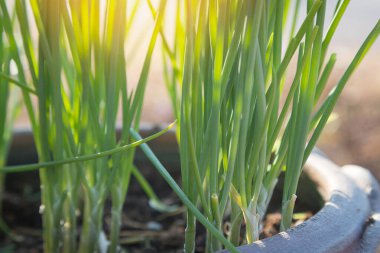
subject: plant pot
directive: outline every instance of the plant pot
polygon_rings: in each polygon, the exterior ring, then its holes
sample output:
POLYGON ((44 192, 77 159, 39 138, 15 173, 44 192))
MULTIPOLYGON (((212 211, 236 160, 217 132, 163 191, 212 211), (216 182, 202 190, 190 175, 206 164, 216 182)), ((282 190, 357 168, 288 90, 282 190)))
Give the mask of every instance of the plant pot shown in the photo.
MULTIPOLYGON (((318 190, 325 201, 323 208, 313 217, 301 224, 284 232, 282 232, 272 237, 260 240, 252 244, 238 247, 239 251, 243 253, 258 252, 290 252, 294 253, 315 252, 378 252, 380 249, 380 188, 378 183, 368 170, 354 165, 348 165, 340 168, 322 155, 314 152, 307 161, 304 171, 314 182, 317 186, 318 190)), ((224 250, 219 253, 225 253, 229 251, 224 250)))
MULTIPOLYGON (((368 170, 353 165, 345 166, 341 169, 322 155, 314 152, 309 159, 300 180, 297 204, 301 203, 312 211, 318 211, 321 204, 320 194, 325 203, 322 209, 315 215, 305 222, 293 228, 272 237, 261 240, 249 245, 239 247, 240 252, 375 252, 380 243, 380 186, 368 170), (317 192, 314 185, 317 185, 317 192)), ((174 131, 172 131, 149 143, 152 149, 171 173, 179 175, 179 154, 174 131)), ((10 164, 30 163, 38 160, 35 152, 33 138, 30 131, 20 130, 15 132, 9 159, 10 164)), ((23 174, 9 175, 19 182, 21 177, 38 188, 38 175, 36 171, 23 174)), ((161 128, 153 125, 144 125, 142 132, 143 137, 158 131, 161 128)), ((141 164, 148 163, 138 148, 136 154, 136 163, 141 164)), ((273 202, 277 202, 277 210, 281 203, 280 193, 273 202)), ((275 192, 281 188, 281 179, 275 192)), ((158 176, 154 176, 155 180, 162 179, 158 176)))

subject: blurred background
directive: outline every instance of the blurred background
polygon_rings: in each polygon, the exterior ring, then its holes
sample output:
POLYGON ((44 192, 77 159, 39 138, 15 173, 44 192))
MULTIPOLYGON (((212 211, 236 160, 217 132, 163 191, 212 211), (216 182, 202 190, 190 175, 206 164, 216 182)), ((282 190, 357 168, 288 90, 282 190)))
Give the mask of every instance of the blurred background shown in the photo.
MULTIPOLYGON (((335 162, 340 165, 353 163, 371 169, 380 181, 380 38, 373 47, 349 81, 335 109, 335 117, 327 126, 318 144, 319 148, 323 151, 335 162)), ((380 0, 352 0, 330 46, 330 53, 337 52, 337 60, 329 85, 334 86, 340 78, 367 35, 380 17, 380 0)), ((171 106, 163 78, 162 69, 162 57, 160 50, 156 50, 152 63, 144 105, 142 118, 144 122, 157 123, 165 123, 173 121, 171 106)), ((132 90, 136 83, 144 60, 146 46, 148 42, 148 38, 152 30, 153 19, 147 4, 144 2, 139 8, 136 24, 131 29, 127 47, 127 58, 129 71, 128 82, 128 88, 132 90)), ((174 37, 170 32, 171 22, 170 13, 174 13, 176 0, 169 0, 167 10, 169 18, 165 21, 169 32, 167 36, 170 42, 174 37)), ((26 113, 22 113, 16 124, 16 128, 27 128, 29 124, 26 113)), ((334 9, 336 1, 327 1, 330 12, 334 9)), ((158 43, 157 47, 162 47, 158 43)))
MULTIPOLYGON (((326 128, 318 144, 317 145, 335 162, 340 165, 352 163, 368 168, 374 173, 378 180, 380 180, 380 40, 377 40, 373 47, 351 78, 347 84, 346 88, 336 106, 335 111, 337 118, 330 123, 326 128)), ((329 84, 333 85, 336 84, 367 34, 378 20, 380 17, 380 0, 352 0, 332 42, 330 52, 337 52, 337 62, 329 84)), ((327 1, 331 4, 334 1, 327 1)))

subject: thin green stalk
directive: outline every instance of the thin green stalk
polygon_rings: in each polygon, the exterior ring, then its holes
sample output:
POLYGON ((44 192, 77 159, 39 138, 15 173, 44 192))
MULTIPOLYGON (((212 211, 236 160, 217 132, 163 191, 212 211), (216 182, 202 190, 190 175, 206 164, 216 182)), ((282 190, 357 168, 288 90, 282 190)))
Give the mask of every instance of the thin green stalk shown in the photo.
MULTIPOLYGON (((184 68, 186 69, 186 74, 183 75, 183 87, 182 100, 189 101, 190 99, 188 95, 190 91, 191 76, 193 63, 193 50, 194 30, 193 13, 193 7, 191 1, 188 1, 185 3, 187 12, 186 13, 186 27, 189 32, 187 36, 190 38, 186 42, 186 48, 184 68)), ((182 180, 184 188, 186 194, 193 203, 195 203, 194 189, 192 185, 191 176, 192 178, 191 167, 193 162, 195 162, 190 159, 191 155, 188 147, 192 147, 190 137, 185 133, 190 132, 186 128, 185 122, 186 116, 180 120, 180 137, 183 141, 180 145, 180 149, 183 155, 184 155, 188 158, 181 161, 181 168, 183 177, 182 180)), ((189 253, 194 252, 195 248, 195 218, 193 213, 187 212, 186 216, 185 245, 184 252, 189 253)), ((188 107, 185 106, 190 104, 189 103, 181 105, 181 114, 189 116, 188 107)))
MULTIPOLYGON (((202 215, 202 214, 192 202, 181 189, 165 168, 154 154, 146 144, 142 144, 140 147, 147 157, 152 163, 157 170, 181 200, 190 210, 205 227, 216 237, 221 241, 228 250, 234 253, 238 253, 237 249, 225 238, 218 229, 214 227, 207 218, 202 215)), ((136 132, 132 128, 130 131, 132 137, 136 140, 142 140, 141 136, 136 132)))
MULTIPOLYGON (((14 84, 23 90, 32 94, 36 95, 36 91, 32 88, 31 89, 28 85, 24 84, 21 82, 4 73, 0 73, 0 78, 1 78, 9 82, 14 84)), ((3 85, 5 85, 4 83, 3 85)))
POLYGON ((36 170, 40 168, 51 168, 67 164, 84 162, 87 161, 101 158, 109 156, 115 154, 119 152, 123 152, 133 148, 137 147, 142 144, 150 141, 162 135, 168 131, 174 126, 175 122, 159 132, 148 137, 123 146, 118 147, 108 150, 96 153, 97 154, 92 154, 73 157, 58 161, 42 162, 34 164, 24 165, 11 166, 7 166, 0 168, 0 172, 13 173, 21 172, 30 171, 36 170))
POLYGON ((340 2, 339 6, 337 3, 337 8, 334 13, 334 16, 323 41, 321 53, 321 64, 323 64, 327 51, 329 45, 338 26, 349 4, 351 0, 345 0, 340 2))

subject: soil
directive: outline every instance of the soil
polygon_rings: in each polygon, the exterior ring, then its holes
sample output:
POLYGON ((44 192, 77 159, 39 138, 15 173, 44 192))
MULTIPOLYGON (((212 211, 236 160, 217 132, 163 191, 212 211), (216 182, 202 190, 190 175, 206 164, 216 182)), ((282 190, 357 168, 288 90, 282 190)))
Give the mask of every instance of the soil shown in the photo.
MULTIPOLYGON (((162 202, 171 206, 175 205, 180 207, 175 211, 170 213, 161 213, 149 207, 149 200, 134 179, 132 179, 123 212, 120 242, 122 247, 132 253, 151 253, 160 252, 175 253, 183 252, 185 222, 184 218, 185 210, 181 205, 180 201, 165 183, 154 169, 149 166, 144 166, 143 173, 152 185, 162 202)), ((41 225, 41 218, 38 211, 40 197, 37 172, 8 176, 3 204, 3 216, 6 223, 16 237, 12 239, 10 236, 0 235, 0 252, 27 253, 33 253, 42 252, 41 225)), ((278 208, 272 205, 264 222, 261 238, 269 237, 278 233, 281 215, 278 208)), ((204 252, 205 232, 201 225, 197 226, 196 252, 204 252)), ((298 220, 294 220, 294 225, 298 225, 317 211, 308 211, 298 207, 296 211, 301 213, 298 220)), ((110 203, 106 203, 104 226, 106 234, 108 232, 110 213, 110 203)), ((180 172, 172 171, 172 173, 178 182, 180 172)), ((314 209, 306 207, 306 209, 314 209)))

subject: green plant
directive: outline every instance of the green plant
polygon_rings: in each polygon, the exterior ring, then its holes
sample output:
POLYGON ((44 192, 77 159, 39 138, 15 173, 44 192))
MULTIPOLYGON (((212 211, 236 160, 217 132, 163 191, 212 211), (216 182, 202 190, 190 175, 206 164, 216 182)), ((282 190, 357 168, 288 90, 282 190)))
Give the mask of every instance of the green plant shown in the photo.
POLYGON ((6 69, 0 69, 1 82, 12 83, 20 88, 30 120, 39 156, 39 164, 4 167, 0 163, 0 172, 16 172, 40 169, 44 247, 44 252, 99 252, 107 242, 101 240, 104 203, 109 196, 112 202, 112 214, 109 252, 117 252, 121 210, 132 173, 147 187, 132 163, 135 148, 139 145, 174 191, 188 208, 185 238, 185 252, 194 252, 196 219, 207 228, 206 251, 210 252, 221 249, 223 245, 232 252, 238 251, 233 247, 239 244, 242 224, 246 225, 245 239, 249 243, 258 239, 260 225, 280 173, 285 170, 282 229, 289 228, 296 196, 295 192, 301 170, 329 117, 338 97, 350 76, 380 33, 380 20, 365 41, 345 73, 326 99, 322 95, 335 62, 334 54, 326 61, 327 47, 350 0, 338 1, 331 24, 325 32, 326 0, 308 0, 305 19, 298 25, 301 1, 279 0, 274 1, 228 0, 178 0, 175 16, 175 40, 172 48, 161 25, 167 0, 161 0, 157 12, 148 0, 155 23, 137 87, 133 93, 127 90, 127 67, 124 47, 140 1, 136 1, 128 18, 127 0, 85 1, 53 0, 17 0, 14 5, 16 23, 9 13, 10 8, 5 1, 0 1, 2 41, 9 43, 10 58, 18 68, 17 78, 10 76, 6 69), (162 37, 164 58, 165 78, 178 122, 178 135, 181 157, 182 191, 145 143, 167 131, 171 126, 155 135, 142 140, 138 133, 142 104, 154 47, 158 36, 162 37), (297 67, 288 91, 285 87, 286 74, 292 58, 297 58, 297 67), (116 137, 116 118, 121 113, 122 128, 120 141, 116 137), (290 24, 290 39, 288 44, 284 43, 285 25, 290 24), (226 218, 230 225, 225 238, 222 224, 226 218), (38 43, 33 38, 33 28, 38 31, 38 43), (78 211, 82 220, 78 225, 78 211))
MULTIPOLYGON (((328 46, 350 0, 338 1, 330 25, 326 24, 326 0, 307 1, 305 17, 299 21, 302 11, 300 7, 301 1, 240 1, 228 0, 212 1, 177 1, 176 22, 173 49, 164 48, 165 54, 164 63, 166 80, 175 113, 179 121, 179 136, 183 190, 194 205, 198 205, 204 215, 221 233, 223 220, 227 219, 230 225, 227 233, 229 241, 239 246, 242 223, 246 225, 245 238, 248 244, 258 239, 261 224, 281 170, 285 172, 285 184, 283 190, 281 230, 290 228, 296 197, 295 193, 301 171, 332 111, 335 104, 347 81, 380 33, 380 20, 364 42, 344 74, 326 98, 322 96, 336 59, 335 53, 326 59, 328 46), (294 76, 286 78, 290 62, 295 57, 297 62, 294 76), (286 26, 290 26, 289 43, 284 43, 286 26), (293 79, 289 88, 285 89, 285 80, 293 79)), ((187 214, 185 252, 194 252, 196 218, 190 209, 187 214)), ((208 231, 206 250, 211 252, 221 249, 221 242, 208 231)))
POLYGON ((23 95, 23 100, 29 115, 39 157, 39 164, 14 167, 4 167, 2 171, 15 172, 41 168, 40 173, 42 200, 40 211, 43 218, 44 252, 95 252, 108 244, 100 239, 103 229, 103 214, 105 201, 109 197, 112 203, 109 252, 117 252, 122 209, 132 172, 142 181, 138 171, 133 167, 134 147, 152 138, 129 145, 130 141, 129 128, 139 129, 141 111, 152 55, 161 25, 167 0, 160 1, 156 19, 137 86, 133 93, 127 90, 127 67, 124 48, 127 38, 127 32, 134 19, 134 12, 127 18, 127 0, 88 1, 46 0, 18 0, 12 8, 2 0, 0 4, 5 34, 11 49, 14 53, 13 59, 19 71, 17 79, 8 76, 6 72, 1 72, 2 80, 10 81, 21 88, 23 95), (122 129, 118 140, 116 133, 117 113, 121 113, 122 129), (9 13, 10 8, 15 9, 17 25, 13 23, 9 13), (38 44, 32 37, 34 28, 38 31, 38 44), (82 220, 78 225, 78 211, 82 220), (35 96, 37 105, 31 102, 35 96), (32 17, 27 10, 32 10, 32 17), (21 43, 16 38, 21 37, 21 43))
MULTIPOLYGON (((9 80, 5 79, 0 79, 0 167, 3 167, 5 165, 8 153, 10 143, 11 139, 11 135, 12 127, 17 115, 20 110, 20 104, 19 95, 17 91, 9 85, 9 80)), ((12 53, 7 42, 3 38, 4 34, 3 32, 4 28, 3 25, 1 11, 0 13, 0 71, 8 76, 11 75, 12 53)), ((5 223, 2 218, 2 203, 4 187, 5 177, 5 173, 0 173, 0 230, 11 236, 12 235, 10 230, 5 223)), ((13 72, 17 72, 14 69, 13 72)))

